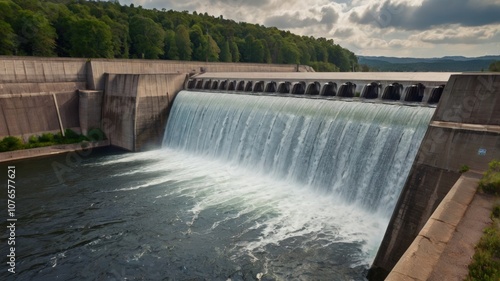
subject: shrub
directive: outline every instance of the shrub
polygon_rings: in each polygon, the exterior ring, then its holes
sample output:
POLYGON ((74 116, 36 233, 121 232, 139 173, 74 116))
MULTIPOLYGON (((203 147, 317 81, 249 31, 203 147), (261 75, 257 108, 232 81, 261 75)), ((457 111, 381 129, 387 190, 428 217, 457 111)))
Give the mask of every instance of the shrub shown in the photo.
POLYGON ((500 213, 500 205, 497 204, 493 209, 491 216, 493 221, 492 225, 484 230, 482 238, 476 246, 476 250, 471 263, 469 266, 469 274, 466 280, 470 280, 493 281, 500 280, 500 223, 499 219, 500 213))
POLYGON ((470 170, 470 167, 467 165, 462 165, 459 170, 459 173, 464 173, 470 170))
POLYGON ((51 133, 44 133, 38 138, 39 142, 42 142, 49 143, 54 141, 54 135, 51 133))
POLYGON ((488 170, 480 181, 479 186, 481 190, 487 193, 498 195, 500 195, 500 161, 494 160, 489 163, 489 168, 488 170))
POLYGON ((33 135, 31 136, 30 136, 28 141, 30 145, 31 144, 35 144, 39 142, 38 137, 34 135, 33 135))
POLYGON ((104 133, 101 129, 97 128, 94 128, 88 131, 87 136, 90 140, 95 141, 99 141, 107 139, 104 133))
POLYGON ((11 136, 7 136, 0 141, 0 152, 11 151, 20 149, 24 148, 24 146, 22 140, 19 138, 11 136))

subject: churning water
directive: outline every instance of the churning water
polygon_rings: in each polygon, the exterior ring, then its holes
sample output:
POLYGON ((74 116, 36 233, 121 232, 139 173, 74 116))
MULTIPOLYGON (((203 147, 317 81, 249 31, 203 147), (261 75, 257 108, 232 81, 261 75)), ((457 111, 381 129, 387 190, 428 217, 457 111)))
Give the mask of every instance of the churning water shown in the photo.
POLYGON ((390 216, 433 112, 431 108, 311 99, 211 93, 181 92, 177 97, 167 126, 163 149, 142 153, 94 152, 72 166, 69 155, 15 162, 18 180, 18 273, 14 276, 0 274, 20 280, 327 280, 362 280, 382 238, 390 216), (52 168, 66 165, 59 179, 52 168))

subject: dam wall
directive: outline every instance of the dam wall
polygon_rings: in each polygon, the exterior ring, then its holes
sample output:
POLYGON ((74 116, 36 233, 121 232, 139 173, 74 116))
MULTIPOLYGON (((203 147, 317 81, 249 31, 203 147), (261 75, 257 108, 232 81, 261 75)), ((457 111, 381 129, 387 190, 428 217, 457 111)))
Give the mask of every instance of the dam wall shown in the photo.
POLYGON ((301 65, 279 64, 236 63, 197 62, 189 61, 142 60, 119 60, 115 59, 111 60, 97 59, 91 61, 89 65, 90 78, 89 79, 89 89, 94 90, 103 90, 106 82, 105 73, 136 74, 151 74, 174 73, 192 73, 190 74, 209 72, 308 72, 315 71, 310 67, 301 65))
POLYGON ((370 272, 370 280, 383 280, 399 260, 417 236, 442 200, 460 177, 459 169, 465 165, 476 171, 485 171, 488 167, 488 163, 494 159, 500 159, 500 75, 486 74, 463 74, 452 75, 445 89, 441 100, 432 119, 400 197, 381 245, 370 272))
POLYGON ((179 78, 172 79, 172 73, 180 74, 183 82, 186 73, 191 75, 208 71, 229 71, 233 72, 252 71, 281 72, 314 71, 311 67, 299 65, 281 65, 242 63, 220 63, 150 60, 122 60, 66 58, 22 57, 0 56, 0 138, 7 136, 17 136, 26 139, 33 135, 49 132, 63 132, 67 127, 85 134, 94 128, 104 129, 108 132, 113 131, 112 135, 120 147, 137 148, 144 148, 152 143, 159 143, 158 135, 163 131, 170 104, 181 84, 179 78), (113 74, 130 74, 143 75, 147 74, 152 76, 141 76, 141 87, 138 92, 121 91, 117 92, 115 86, 109 88, 112 93, 105 98, 105 92, 108 76, 113 74), (133 109, 133 118, 140 118, 137 122, 128 120, 130 112, 124 110, 121 121, 118 111, 106 110, 102 106, 110 106, 116 109, 116 103, 120 103, 120 108, 133 109), (125 124, 134 124, 134 132, 141 135, 136 142, 135 137, 126 141, 131 136, 125 128, 115 131, 113 130, 125 124), (110 119, 103 119, 103 112, 117 115, 110 119), (117 137, 119 131, 124 132, 125 136, 117 137), (128 98, 132 104, 123 106, 128 98), (147 139, 153 137, 158 138, 152 142, 147 139), (158 74, 170 74, 165 76, 154 76, 158 74), (132 102, 131 98, 137 99, 132 102), (147 83, 152 83, 149 87, 147 83))

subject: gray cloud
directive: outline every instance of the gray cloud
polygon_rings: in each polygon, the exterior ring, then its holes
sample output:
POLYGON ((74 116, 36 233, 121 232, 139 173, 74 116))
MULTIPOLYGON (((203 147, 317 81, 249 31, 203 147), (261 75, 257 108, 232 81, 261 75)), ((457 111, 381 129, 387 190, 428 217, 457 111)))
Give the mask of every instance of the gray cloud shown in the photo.
POLYGON ((382 4, 371 6, 360 15, 356 12, 350 13, 349 20, 360 24, 371 25, 382 28, 389 27, 401 28, 407 30, 424 30, 434 26, 453 24, 459 24, 463 26, 480 26, 489 24, 500 23, 500 1, 457 0, 442 0, 438 1, 424 0, 420 6, 413 6, 406 4, 396 4, 388 0, 382 4))
POLYGON ((327 6, 322 8, 320 12, 321 18, 320 20, 313 17, 306 17, 302 18, 298 12, 292 13, 294 14, 286 13, 281 15, 271 16, 265 20, 264 25, 269 26, 273 26, 279 28, 300 28, 307 27, 315 25, 322 24, 326 26, 330 29, 332 29, 334 24, 338 21, 339 15, 336 10, 332 7, 327 6))
POLYGON ((333 36, 337 38, 348 38, 354 35, 354 30, 351 28, 339 28, 334 32, 333 36))
POLYGON ((338 19, 339 19, 339 15, 336 10, 333 7, 329 6, 325 6, 327 7, 323 7, 321 10, 322 17, 320 22, 323 24, 327 25, 329 29, 332 29, 334 24, 337 23, 338 19))
POLYGON ((264 25, 269 26, 273 26, 279 28, 298 28, 305 27, 318 24, 319 22, 318 20, 310 17, 303 18, 301 19, 298 12, 292 14, 287 13, 280 15, 268 17, 265 21, 264 25))
POLYGON ((210 3, 215 5, 220 5, 235 6, 239 7, 239 6, 260 7, 270 4, 272 0, 209 0, 210 3))

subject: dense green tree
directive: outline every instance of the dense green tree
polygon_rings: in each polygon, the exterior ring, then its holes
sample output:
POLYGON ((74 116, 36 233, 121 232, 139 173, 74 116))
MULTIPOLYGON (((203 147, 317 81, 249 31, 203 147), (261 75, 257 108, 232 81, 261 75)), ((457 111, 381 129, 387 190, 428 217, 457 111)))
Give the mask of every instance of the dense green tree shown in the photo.
POLYGON ((231 40, 229 44, 231 54, 233 63, 234 62, 239 62, 240 60, 240 52, 237 43, 232 40, 231 40))
POLYGON ((88 18, 90 19, 81 19, 73 23, 71 30, 71 48, 69 52, 72 57, 102 58, 112 58, 114 54, 113 47, 111 28, 103 22, 96 19, 88 18))
POLYGON ((231 62, 232 60, 232 56, 229 45, 229 41, 225 39, 224 43, 222 43, 220 55, 220 61, 223 62, 231 62))
POLYGON ((132 46, 131 50, 134 55, 139 58, 152 59, 158 59, 164 52, 164 48, 165 32, 159 24, 155 23, 152 19, 137 15, 132 17, 130 21, 129 30, 132 46))
POLYGON ((166 31, 165 42, 165 56, 163 56, 167 59, 174 60, 179 60, 179 54, 176 41, 175 32, 172 30, 168 30, 166 31))
POLYGON ((192 53, 191 40, 190 42, 189 32, 185 25, 179 25, 176 30, 176 43, 179 55, 179 59, 182 60, 187 60, 187 61, 191 60, 192 53))
POLYGON ((100 19, 104 22, 110 27, 111 32, 112 36, 113 54, 114 58, 129 58, 129 28, 127 23, 122 23, 118 21, 113 21, 107 14, 100 19))
POLYGON ((163 9, 146 9, 132 5, 125 6, 116 1, 44 0, 0 0, 0 54, 51 56, 73 56, 131 58, 171 59, 209 61, 221 61, 269 63, 298 63, 311 65, 318 71, 348 71, 361 69, 355 54, 328 39, 296 35, 290 32, 258 25, 235 21, 200 13, 179 12, 163 9), (74 33, 81 33, 80 39, 74 33), (82 26, 87 23, 87 29, 82 26))
POLYGON ((244 54, 243 58, 245 62, 255 62, 260 63, 264 62, 265 54, 264 45, 263 45, 261 40, 256 40, 253 35, 249 35, 245 37, 245 42, 244 40, 242 46, 243 54, 244 54))
POLYGON ((207 37, 203 34, 203 30, 202 29, 198 24, 194 24, 191 28, 189 35, 190 40, 193 46, 193 48, 192 59, 196 61, 203 61, 208 60, 208 42, 207 37))
POLYGON ((300 63, 300 55, 301 55, 299 50, 295 43, 289 41, 285 41, 283 47, 283 63, 288 64, 296 64, 300 63))
POLYGON ((0 21, 0 55, 12 55, 14 51, 15 47, 15 41, 16 35, 13 30, 11 26, 7 23, 1 20, 0 21))
POLYGON ((219 55, 221 51, 218 45, 214 39, 209 35, 206 36, 207 44, 207 51, 206 49, 207 56, 207 60, 213 62, 217 62, 219 59, 219 55))
POLYGON ((57 36, 55 29, 50 24, 46 17, 42 14, 33 12, 29 10, 21 10, 14 21, 14 29, 17 35, 18 49, 16 53, 19 55, 42 56, 50 57, 56 55, 55 50, 56 43, 55 40, 57 36))

